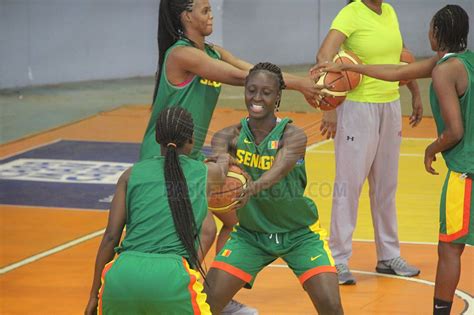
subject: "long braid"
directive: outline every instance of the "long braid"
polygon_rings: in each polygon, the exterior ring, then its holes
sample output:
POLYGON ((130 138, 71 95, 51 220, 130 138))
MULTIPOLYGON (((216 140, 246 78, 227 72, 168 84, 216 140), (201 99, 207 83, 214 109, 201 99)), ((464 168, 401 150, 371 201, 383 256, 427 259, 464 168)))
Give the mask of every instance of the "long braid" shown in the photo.
MULTIPOLYGON (((258 71, 267 71, 277 76, 279 87, 278 87, 280 91, 286 88, 286 85, 284 81, 283 76, 281 69, 277 66, 271 63, 267 62, 262 62, 257 64, 251 69, 250 70, 248 76, 247 76, 245 81, 245 85, 247 85, 248 78, 255 72, 258 71)), ((278 110, 280 105, 281 100, 281 96, 276 105, 276 110, 278 110)))
POLYGON ((168 200, 175 227, 179 237, 187 252, 189 257, 189 262, 192 268, 197 268, 204 278, 204 271, 199 261, 196 245, 196 241, 199 241, 199 235, 189 195, 187 183, 181 166, 179 160, 177 149, 183 147, 186 143, 192 139, 194 126, 192 117, 190 113, 181 107, 176 106, 163 110, 160 114, 157 120, 156 127, 156 139, 158 143, 167 147, 167 151, 165 157, 165 164, 164 168, 168 200))
POLYGON ((181 12, 186 11, 191 12, 194 4, 194 0, 161 0, 159 9, 158 28, 157 36, 159 57, 158 62, 157 71, 155 77, 155 84, 153 96, 153 105, 157 95, 166 51, 180 38, 185 38, 184 32, 184 28, 181 21, 181 12))
POLYGON ((467 45, 467 40, 469 29, 469 17, 463 8, 458 5, 446 5, 435 14, 433 18, 433 25, 434 35, 439 45, 438 49, 441 51, 456 52, 460 52, 466 49, 467 45))

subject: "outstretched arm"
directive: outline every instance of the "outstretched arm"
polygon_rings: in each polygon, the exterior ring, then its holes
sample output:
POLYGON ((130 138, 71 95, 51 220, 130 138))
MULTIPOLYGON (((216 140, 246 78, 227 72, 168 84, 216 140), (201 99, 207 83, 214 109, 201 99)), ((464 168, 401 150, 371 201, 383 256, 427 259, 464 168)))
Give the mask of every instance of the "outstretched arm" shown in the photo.
POLYGON ((388 81, 413 80, 419 78, 427 78, 431 77, 431 73, 439 58, 436 54, 435 56, 406 65, 393 65, 389 64, 385 65, 375 65, 353 64, 335 64, 331 63, 320 65, 314 68, 314 70, 318 70, 322 72, 332 72, 351 71, 359 73, 378 79, 388 81))
MULTIPOLYGON (((303 77, 283 72, 283 78, 288 89, 293 90, 299 91, 311 105, 316 106, 315 100, 318 95, 322 94, 321 89, 325 87, 315 85, 313 80, 309 77, 303 77)), ((248 74, 249 70, 254 66, 252 64, 238 58, 233 55, 228 51, 223 48, 218 46, 214 46, 217 51, 221 54, 222 61, 224 61, 235 67, 244 71, 248 74)))
POLYGON ((126 196, 127 184, 131 169, 128 169, 119 179, 116 188, 115 194, 111 204, 107 226, 97 253, 94 275, 89 301, 84 314, 94 314, 97 308, 98 299, 98 295, 101 283, 101 275, 105 265, 112 260, 115 255, 114 249, 118 244, 120 240, 125 223, 126 217, 126 196))
POLYGON ((432 76, 433 78, 433 87, 438 99, 442 118, 445 125, 444 131, 440 134, 438 138, 426 148, 424 161, 426 171, 434 175, 438 174, 431 165, 436 159, 435 155, 451 148, 457 144, 462 138, 464 134, 464 130, 458 93, 456 88, 461 74, 468 75, 462 65, 456 65, 457 60, 450 60, 434 68, 432 76))
POLYGON ((176 82, 182 82, 186 73, 197 75, 206 79, 231 85, 243 86, 248 72, 238 68, 231 64, 225 61, 212 58, 202 51, 193 47, 178 47, 173 49, 169 56, 166 64, 168 77, 175 75, 177 76, 176 82))
POLYGON ((278 182, 290 172, 296 164, 296 162, 305 156, 307 140, 306 134, 299 128, 289 124, 286 129, 282 140, 282 144, 278 151, 274 161, 270 169, 266 172, 257 180, 249 185, 249 186, 245 194, 250 196, 257 194, 261 191, 269 188, 278 182))

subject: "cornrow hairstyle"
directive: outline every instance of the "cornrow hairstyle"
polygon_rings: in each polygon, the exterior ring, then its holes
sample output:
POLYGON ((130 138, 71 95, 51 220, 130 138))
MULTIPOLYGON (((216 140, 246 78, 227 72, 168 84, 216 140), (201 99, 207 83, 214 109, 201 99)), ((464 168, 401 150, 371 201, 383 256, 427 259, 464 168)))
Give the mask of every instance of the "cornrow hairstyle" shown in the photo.
MULTIPOLYGON (((284 81, 283 76, 281 69, 277 66, 269 62, 263 62, 256 64, 249 72, 245 80, 245 85, 247 85, 248 80, 250 76, 254 73, 258 71, 267 71, 273 74, 277 77, 279 88, 278 86, 279 91, 281 91, 286 88, 286 85, 284 81)), ((280 106, 281 98, 281 96, 276 105, 276 111, 278 111, 280 106)))
POLYGON ((446 51, 455 53, 460 52, 466 49, 469 29, 469 16, 461 6, 457 5, 446 5, 435 14, 433 18, 433 28, 434 36, 438 43, 438 49, 441 51, 446 51))
POLYGON ((156 123, 156 142, 167 147, 165 158, 164 172, 167 190, 168 202, 170 207, 174 225, 180 239, 188 254, 191 268, 196 268, 204 278, 204 271, 198 257, 198 252, 196 248, 196 240, 199 240, 199 234, 190 200, 187 182, 180 164, 177 149, 182 147, 193 138, 194 125, 192 117, 190 113, 184 109, 178 106, 165 109, 161 112, 156 123))
MULTIPOLYGON (((157 36, 159 57, 158 61, 157 70, 155 76, 155 84, 153 96, 153 105, 156 99, 166 51, 180 38, 186 38, 184 34, 184 28, 181 21, 181 13, 185 11, 191 12, 194 4, 194 0, 161 0, 159 9, 158 28, 157 36)), ((192 44, 194 43, 188 39, 192 44)))

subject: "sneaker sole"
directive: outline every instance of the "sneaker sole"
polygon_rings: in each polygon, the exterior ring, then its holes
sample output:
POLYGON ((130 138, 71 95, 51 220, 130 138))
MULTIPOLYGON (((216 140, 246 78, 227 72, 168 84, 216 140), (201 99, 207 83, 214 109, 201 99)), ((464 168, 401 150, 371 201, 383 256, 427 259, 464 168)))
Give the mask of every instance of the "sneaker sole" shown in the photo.
POLYGON ((345 281, 343 282, 339 281, 339 285, 355 285, 356 283, 356 281, 354 280, 347 280, 349 281, 345 281))
POLYGON ((420 274, 420 270, 418 273, 414 274, 407 275, 401 274, 397 274, 393 269, 389 269, 376 267, 377 268, 375 268, 378 273, 385 274, 395 275, 405 277, 412 277, 417 276, 420 274))

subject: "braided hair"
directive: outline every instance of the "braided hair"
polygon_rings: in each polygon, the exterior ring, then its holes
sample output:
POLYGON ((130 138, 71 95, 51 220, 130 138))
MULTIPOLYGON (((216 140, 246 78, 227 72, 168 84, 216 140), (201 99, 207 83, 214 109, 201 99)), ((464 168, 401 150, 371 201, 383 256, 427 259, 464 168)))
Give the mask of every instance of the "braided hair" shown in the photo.
MULTIPOLYGON (((256 72, 261 71, 266 71, 271 73, 276 76, 276 78, 278 81, 278 88, 280 92, 287 87, 284 81, 283 76, 281 69, 277 66, 269 62, 262 62, 257 64, 252 68, 251 68, 245 80, 245 85, 247 85, 249 77, 256 72)), ((276 105, 276 110, 278 111, 280 104, 281 100, 281 96, 276 105)))
POLYGON ((176 230, 181 241, 187 251, 191 268, 197 268, 204 278, 204 271, 199 261, 196 246, 196 240, 199 240, 199 235, 189 195, 187 183, 181 166, 179 160, 177 149, 183 147, 187 142, 192 141, 194 125, 192 117, 190 113, 181 107, 175 106, 161 111, 156 123, 156 141, 160 144, 167 147, 165 158, 164 172, 167 190, 168 201, 176 230))
POLYGON ((469 29, 469 19, 468 15, 463 8, 458 5, 446 5, 435 14, 432 21, 433 30, 433 34, 438 43, 438 49, 441 51, 446 51, 455 53, 465 50, 467 46, 467 40, 469 29))
MULTIPOLYGON (((180 38, 186 38, 184 34, 184 28, 181 19, 181 13, 185 11, 191 12, 194 4, 194 0, 161 0, 159 9, 158 28, 157 36, 159 56, 158 67, 155 77, 155 84, 153 98, 153 103, 155 102, 157 94, 165 56, 166 51, 180 38)), ((192 43, 192 40, 187 39, 192 43)))

